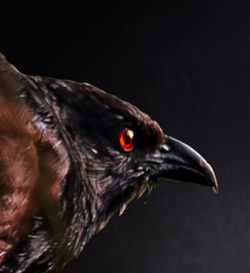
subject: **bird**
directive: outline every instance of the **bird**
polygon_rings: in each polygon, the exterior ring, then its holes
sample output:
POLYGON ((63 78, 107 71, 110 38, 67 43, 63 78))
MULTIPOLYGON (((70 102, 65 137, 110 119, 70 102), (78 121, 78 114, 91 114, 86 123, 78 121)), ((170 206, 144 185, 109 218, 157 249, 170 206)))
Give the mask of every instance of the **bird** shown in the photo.
POLYGON ((66 264, 77 258, 90 238, 105 227, 113 215, 117 212, 121 215, 132 200, 141 197, 145 191, 156 185, 159 177, 165 178, 171 181, 179 181, 204 185, 218 192, 218 184, 213 169, 202 156, 188 145, 164 133, 159 124, 133 105, 88 83, 82 83, 48 77, 32 76, 24 74, 7 61, 4 55, 0 54, 0 217, 0 272, 12 273, 49 272, 53 270, 62 270, 66 264))

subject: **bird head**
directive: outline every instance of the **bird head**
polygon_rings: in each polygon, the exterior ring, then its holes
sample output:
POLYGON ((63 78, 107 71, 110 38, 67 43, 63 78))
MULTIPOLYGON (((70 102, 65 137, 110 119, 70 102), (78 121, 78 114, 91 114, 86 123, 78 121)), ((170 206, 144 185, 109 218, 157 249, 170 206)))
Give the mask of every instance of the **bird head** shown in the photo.
POLYGON ((157 182, 158 177, 162 177, 172 181, 180 181, 201 184, 212 188, 217 191, 218 187, 215 175, 210 165, 196 151, 186 144, 165 134, 157 122, 131 104, 122 100, 87 83, 62 82, 53 80, 49 83, 51 91, 62 106, 60 118, 71 143, 74 143, 85 174, 85 183, 90 192, 93 215, 97 215, 96 224, 96 232, 104 227, 112 215, 118 210, 121 215, 130 201, 141 196, 148 187, 149 191, 157 182))
MULTIPOLYGON (((218 187, 215 175, 210 165, 194 150, 186 144, 165 134, 157 122, 150 119, 148 115, 142 112, 136 107, 87 83, 81 83, 44 77, 24 75, 8 63, 4 57, 0 54, 0 97, 16 121, 25 133, 18 137, 29 135, 32 149, 32 161, 36 167, 37 178, 32 179, 34 191, 30 191, 31 199, 35 208, 25 219, 34 219, 26 239, 24 233, 22 239, 18 240, 18 249, 13 245, 13 254, 10 254, 4 266, 11 268, 16 264, 16 271, 25 272, 26 268, 32 268, 31 272, 37 266, 44 265, 44 269, 52 269, 63 266, 70 260, 78 255, 91 236, 103 228, 117 210, 121 215, 130 201, 137 197, 141 197, 147 188, 151 189, 160 176, 171 181, 180 181, 201 184, 213 188, 216 192, 218 187), (13 112, 12 105, 21 110, 13 112)), ((32 172, 28 164, 30 176, 32 172)), ((28 151, 26 145, 23 150, 28 151)))

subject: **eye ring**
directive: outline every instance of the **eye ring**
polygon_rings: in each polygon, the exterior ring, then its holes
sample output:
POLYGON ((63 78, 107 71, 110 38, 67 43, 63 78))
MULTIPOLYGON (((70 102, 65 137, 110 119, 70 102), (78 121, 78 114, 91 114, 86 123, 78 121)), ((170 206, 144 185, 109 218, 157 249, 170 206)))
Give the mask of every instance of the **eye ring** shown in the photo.
POLYGON ((119 139, 119 143, 123 150, 127 152, 131 151, 134 147, 134 133, 131 129, 125 128, 123 128, 120 132, 119 139))

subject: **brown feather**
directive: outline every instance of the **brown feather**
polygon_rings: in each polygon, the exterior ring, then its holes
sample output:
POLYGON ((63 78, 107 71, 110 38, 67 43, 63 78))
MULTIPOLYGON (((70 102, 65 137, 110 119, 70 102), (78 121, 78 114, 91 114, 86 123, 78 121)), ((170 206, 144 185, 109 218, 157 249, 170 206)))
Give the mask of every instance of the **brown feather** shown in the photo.
POLYGON ((3 92, 0 92, 0 143, 0 215, 0 263, 7 256, 9 251, 22 241, 26 237, 30 230, 31 226, 31 218, 36 208, 33 196, 39 172, 38 166, 37 153, 34 143, 35 137, 35 131, 29 122, 30 118, 27 110, 23 105, 7 99, 3 96, 3 92))

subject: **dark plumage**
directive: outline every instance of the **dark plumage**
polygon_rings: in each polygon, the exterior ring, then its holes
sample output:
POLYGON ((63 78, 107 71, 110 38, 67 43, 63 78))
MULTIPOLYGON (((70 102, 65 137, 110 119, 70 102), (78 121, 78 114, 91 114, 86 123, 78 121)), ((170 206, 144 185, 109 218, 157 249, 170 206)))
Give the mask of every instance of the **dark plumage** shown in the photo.
POLYGON ((23 75, 12 66, 0 54, 0 214, 0 272, 40 272, 53 269, 60 269, 68 262, 79 255, 84 246, 93 235, 104 227, 114 212, 118 210, 122 213, 130 201, 144 192, 159 176, 182 181, 198 183, 217 188, 217 183, 212 168, 200 155, 184 143, 165 135, 158 124, 132 105, 89 84, 48 78, 23 75))

